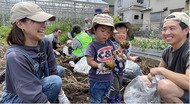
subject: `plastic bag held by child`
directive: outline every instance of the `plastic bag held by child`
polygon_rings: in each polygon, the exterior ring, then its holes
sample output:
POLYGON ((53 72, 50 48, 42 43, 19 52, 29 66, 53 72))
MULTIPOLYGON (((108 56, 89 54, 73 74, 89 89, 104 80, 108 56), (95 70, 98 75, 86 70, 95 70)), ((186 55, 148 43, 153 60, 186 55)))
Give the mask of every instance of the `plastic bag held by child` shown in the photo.
POLYGON ((158 92, 156 87, 157 87, 156 85, 151 83, 148 79, 147 76, 139 76, 137 77, 130 82, 126 88, 124 94, 124 102, 128 104, 129 103, 160 103, 160 96, 158 92))

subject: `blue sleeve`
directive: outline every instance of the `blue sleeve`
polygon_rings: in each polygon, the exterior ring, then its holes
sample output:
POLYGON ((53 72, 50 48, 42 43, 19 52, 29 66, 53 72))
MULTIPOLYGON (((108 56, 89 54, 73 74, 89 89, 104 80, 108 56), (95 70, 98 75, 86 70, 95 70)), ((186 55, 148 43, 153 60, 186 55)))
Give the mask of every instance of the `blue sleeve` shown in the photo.
POLYGON ((57 66, 57 64, 55 56, 53 51, 52 44, 51 42, 47 40, 46 45, 47 43, 47 59, 48 63, 49 75, 58 75, 57 66))
POLYGON ((94 43, 92 42, 87 46, 86 55, 87 56, 89 56, 94 57, 96 52, 96 51, 92 44, 94 43))
POLYGON ((6 83, 7 89, 8 91, 17 95, 26 102, 35 103, 45 103, 48 101, 47 97, 42 91, 42 86, 40 80, 36 78, 36 77, 33 73, 33 67, 28 60, 24 57, 22 53, 16 51, 9 53, 7 56, 6 76, 6 83))

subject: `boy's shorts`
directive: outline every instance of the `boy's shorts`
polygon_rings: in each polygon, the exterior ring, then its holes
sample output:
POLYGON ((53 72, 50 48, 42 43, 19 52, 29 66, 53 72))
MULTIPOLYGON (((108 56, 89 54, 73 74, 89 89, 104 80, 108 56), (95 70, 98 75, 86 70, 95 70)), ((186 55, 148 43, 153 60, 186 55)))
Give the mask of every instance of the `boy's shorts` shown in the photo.
POLYGON ((184 89, 184 93, 182 97, 180 97, 180 101, 181 99, 183 103, 189 103, 189 91, 185 90, 184 89))

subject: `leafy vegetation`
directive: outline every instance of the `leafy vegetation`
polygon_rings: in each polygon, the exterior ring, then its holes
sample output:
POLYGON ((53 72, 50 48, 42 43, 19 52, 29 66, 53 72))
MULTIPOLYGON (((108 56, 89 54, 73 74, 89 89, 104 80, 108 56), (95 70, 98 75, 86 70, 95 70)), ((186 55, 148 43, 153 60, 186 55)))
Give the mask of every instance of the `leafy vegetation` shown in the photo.
POLYGON ((164 40, 160 37, 161 38, 155 37, 154 38, 151 34, 151 37, 147 39, 148 38, 143 38, 145 39, 141 38, 139 39, 135 38, 135 39, 131 41, 131 44, 135 46, 141 47, 142 51, 145 51, 147 49, 155 49, 162 50, 169 46, 170 45, 166 44, 164 40))
POLYGON ((47 26, 46 29, 45 34, 48 35, 52 33, 56 27, 58 27, 62 29, 62 32, 59 38, 60 44, 62 44, 67 43, 65 42, 69 39, 67 33, 68 31, 69 33, 72 27, 72 25, 70 22, 69 25, 66 23, 62 23, 60 24, 55 24, 47 26))
POLYGON ((10 25, 8 26, 1 26, 0 29, 0 42, 5 43, 6 43, 6 37, 7 37, 9 32, 10 32, 12 26, 10 25))
POLYGON ((119 22, 120 21, 119 17, 113 16, 112 16, 114 23, 119 22))

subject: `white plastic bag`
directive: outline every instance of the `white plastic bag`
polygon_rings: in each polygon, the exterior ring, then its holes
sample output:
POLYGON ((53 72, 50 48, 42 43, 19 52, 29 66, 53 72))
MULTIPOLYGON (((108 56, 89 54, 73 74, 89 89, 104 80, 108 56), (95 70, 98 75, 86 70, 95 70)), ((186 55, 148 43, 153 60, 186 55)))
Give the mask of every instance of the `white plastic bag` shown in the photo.
POLYGON ((63 53, 64 53, 68 56, 69 56, 68 49, 69 48, 65 45, 63 49, 63 53))
POLYGON ((124 82, 128 82, 126 81, 131 80, 138 76, 142 76, 143 74, 139 65, 136 63, 130 60, 127 60, 126 62, 125 69, 125 73, 123 74, 123 78, 124 82))
POLYGON ((74 72, 85 73, 83 74, 88 74, 88 73, 91 68, 92 67, 87 64, 87 60, 86 57, 82 57, 75 65, 74 68, 74 72))
POLYGON ((124 96, 124 102, 128 104, 129 103, 160 103, 160 96, 157 90, 156 85, 157 84, 153 84, 148 80, 147 76, 139 76, 135 78, 129 83, 125 89, 124 96))

